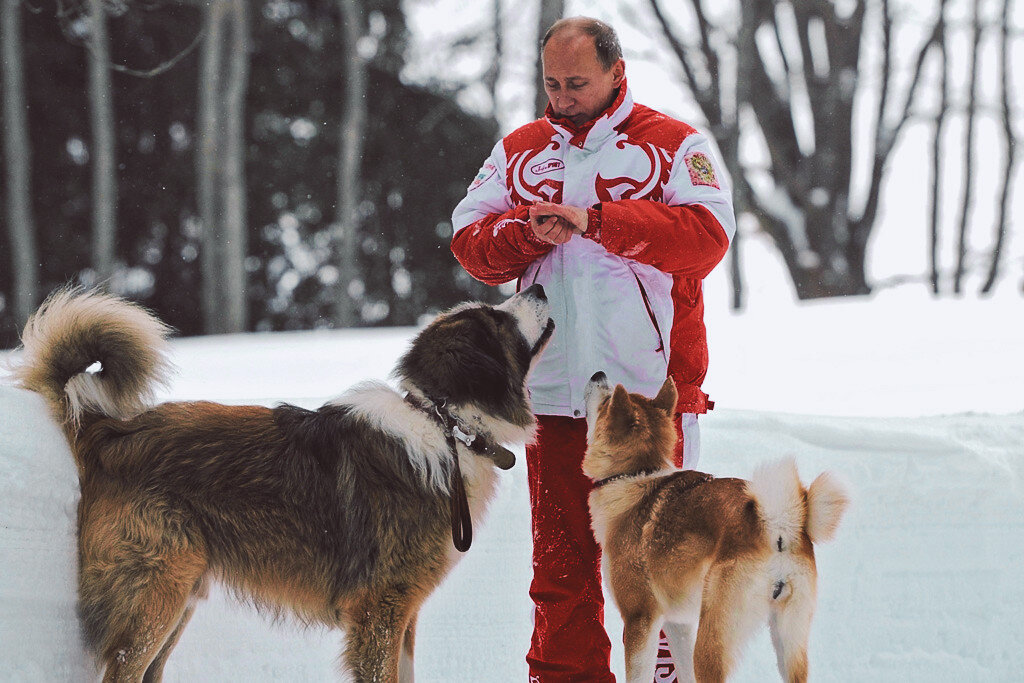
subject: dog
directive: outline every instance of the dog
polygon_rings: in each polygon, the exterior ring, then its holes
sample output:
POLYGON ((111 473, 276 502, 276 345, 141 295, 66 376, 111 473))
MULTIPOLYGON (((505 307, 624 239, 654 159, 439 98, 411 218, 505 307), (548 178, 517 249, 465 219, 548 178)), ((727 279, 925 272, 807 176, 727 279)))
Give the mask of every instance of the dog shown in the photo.
POLYGON ((13 369, 17 383, 44 396, 68 439, 78 471, 81 493, 78 512, 79 614, 85 642, 104 669, 104 681, 156 681, 210 580, 218 580, 258 607, 345 629, 344 674, 357 681, 411 681, 417 611, 459 558, 452 541, 468 548, 470 518, 481 516, 497 485, 496 467, 511 468, 516 458, 500 444, 529 442, 536 428, 526 387, 527 377, 554 332, 543 288, 536 284, 496 306, 469 302, 442 314, 417 334, 393 371, 401 393, 382 383, 363 383, 314 411, 292 406, 232 406, 206 402, 169 402, 152 406, 154 391, 170 372, 166 351, 167 327, 142 307, 99 292, 65 288, 52 295, 25 325, 21 363, 13 369))
POLYGON ((596 373, 585 389, 589 440, 582 471, 595 483, 589 498, 594 535, 603 549, 602 572, 623 618, 627 681, 649 683, 654 675, 660 630, 669 638, 680 681, 724 681, 736 665, 741 649, 758 625, 768 621, 780 673, 790 683, 807 680, 807 642, 816 600, 816 568, 813 544, 832 540, 849 501, 845 488, 833 474, 823 473, 805 490, 792 460, 761 467, 749 481, 680 470, 671 464, 677 435, 673 423, 677 394, 673 380, 667 379, 654 399, 628 392, 621 384, 612 389, 604 373, 596 373))

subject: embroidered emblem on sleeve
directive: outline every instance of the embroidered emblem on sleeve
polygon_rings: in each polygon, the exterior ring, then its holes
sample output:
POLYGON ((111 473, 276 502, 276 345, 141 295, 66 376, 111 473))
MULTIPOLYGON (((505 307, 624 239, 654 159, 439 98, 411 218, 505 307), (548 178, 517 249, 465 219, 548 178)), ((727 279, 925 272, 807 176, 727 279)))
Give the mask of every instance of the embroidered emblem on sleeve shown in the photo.
POLYGON ((487 161, 481 168, 469 187, 467 191, 473 191, 497 173, 497 167, 493 164, 487 161))
POLYGON ((708 156, 702 152, 693 152, 683 157, 688 170, 691 182, 694 186, 701 185, 709 186, 719 190, 720 188, 712 163, 708 156))

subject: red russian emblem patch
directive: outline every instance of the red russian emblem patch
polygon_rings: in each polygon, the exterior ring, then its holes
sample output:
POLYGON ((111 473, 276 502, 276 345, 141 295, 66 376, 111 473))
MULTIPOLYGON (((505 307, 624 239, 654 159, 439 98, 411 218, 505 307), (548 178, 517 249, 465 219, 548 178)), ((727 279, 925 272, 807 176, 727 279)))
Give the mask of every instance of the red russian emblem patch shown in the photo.
POLYGON ((688 154, 684 157, 684 161, 688 170, 691 182, 694 186, 701 185, 710 186, 720 190, 720 187, 712 163, 708 156, 702 152, 693 152, 688 154))

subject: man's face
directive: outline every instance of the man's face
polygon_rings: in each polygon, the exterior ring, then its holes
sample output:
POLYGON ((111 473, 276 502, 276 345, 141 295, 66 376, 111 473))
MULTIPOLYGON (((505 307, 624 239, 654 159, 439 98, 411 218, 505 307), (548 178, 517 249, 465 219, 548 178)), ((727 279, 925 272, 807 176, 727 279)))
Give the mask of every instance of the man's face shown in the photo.
POLYGON ((566 29, 550 38, 542 53, 545 90, 556 115, 570 120, 577 126, 594 119, 611 104, 624 75, 624 61, 620 59, 609 70, 604 69, 598 59, 593 37, 566 29))

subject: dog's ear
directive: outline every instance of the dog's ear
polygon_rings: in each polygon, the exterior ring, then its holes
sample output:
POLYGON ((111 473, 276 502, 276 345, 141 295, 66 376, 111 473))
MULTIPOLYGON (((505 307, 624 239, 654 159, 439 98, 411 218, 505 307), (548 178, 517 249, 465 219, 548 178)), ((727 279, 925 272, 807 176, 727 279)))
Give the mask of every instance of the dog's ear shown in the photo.
POLYGON ((661 410, 671 417, 674 413, 678 396, 676 387, 673 379, 670 377, 666 379, 652 403, 653 406, 661 410))
POLYGON ((613 391, 608 408, 613 428, 618 432, 623 432, 628 431, 636 425, 637 421, 636 411, 628 392, 622 384, 618 384, 613 391))

